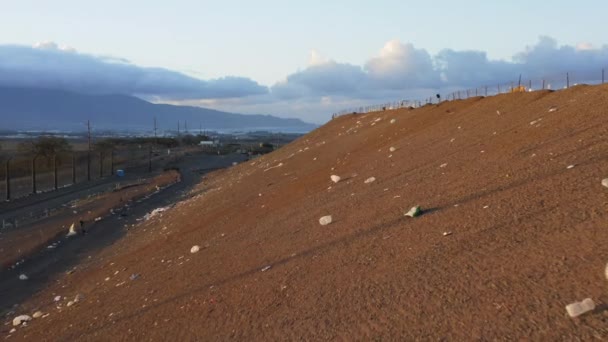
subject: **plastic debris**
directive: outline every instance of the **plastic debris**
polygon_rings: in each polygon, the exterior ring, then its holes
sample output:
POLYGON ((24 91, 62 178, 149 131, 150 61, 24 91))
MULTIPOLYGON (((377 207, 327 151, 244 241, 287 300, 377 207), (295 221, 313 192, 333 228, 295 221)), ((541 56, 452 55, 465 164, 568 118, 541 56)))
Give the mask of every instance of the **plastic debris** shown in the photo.
POLYGON ((375 177, 371 177, 367 179, 363 182, 366 184, 369 184, 375 181, 376 180, 375 177))
POLYGON ((392 124, 394 124, 396 121, 396 119, 391 119, 390 122, 392 124))
POLYGON ((569 316, 573 318, 581 315, 587 312, 591 311, 595 309, 595 304, 593 300, 589 298, 585 298, 582 302, 575 302, 566 306, 566 309, 569 316))
POLYGON ((17 326, 22 325, 20 324, 33 320, 31 319, 33 318, 28 315, 21 315, 14 318, 12 324, 13 322, 13 326, 17 326))
POLYGON ((132 280, 132 281, 137 279, 141 276, 138 274, 133 274, 130 276, 130 280, 132 280))
POLYGON ((567 166, 567 169, 571 169, 575 167, 574 163, 573 165, 571 165, 567 166))
POLYGON ((196 245, 192 246, 190 251, 192 254, 196 253, 200 251, 200 246, 196 245))
POLYGON ((452 235, 452 232, 448 231, 447 231, 443 233, 443 236, 447 236, 452 235))
POLYGON ((553 112, 557 111, 558 108, 555 106, 553 106, 549 108, 548 112, 553 112))
POLYGON ((329 224, 332 223, 332 216, 330 215, 326 215, 328 216, 324 216, 319 219, 319 223, 324 226, 329 224))
POLYGON ((389 150, 391 152, 395 152, 396 150, 396 148, 394 147, 390 147, 389 150))
POLYGON ((22 281, 30 279, 26 276, 28 275, 22 274, 19 275, 19 280, 23 280, 22 281))
POLYGON ((77 235, 77 233, 75 229, 75 225, 76 224, 72 223, 69 229, 69 231, 67 235, 67 237, 69 237, 77 235))
POLYGON ((58 295, 59 296, 55 296, 54 299, 55 302, 59 302, 60 301, 62 297, 58 295))
POLYGON ((608 188, 608 178, 604 178, 606 179, 603 179, 601 183, 603 186, 608 188))
POLYGON ((335 183, 338 183, 341 179, 342 178, 336 175, 332 175, 330 176, 331 180, 335 183))
POLYGON ((403 214, 408 217, 416 217, 420 215, 421 215, 422 211, 420 207, 421 206, 413 206, 407 213, 403 214))
POLYGON ((264 267, 260 270, 263 272, 267 271, 268 270, 273 266, 269 265, 264 267))

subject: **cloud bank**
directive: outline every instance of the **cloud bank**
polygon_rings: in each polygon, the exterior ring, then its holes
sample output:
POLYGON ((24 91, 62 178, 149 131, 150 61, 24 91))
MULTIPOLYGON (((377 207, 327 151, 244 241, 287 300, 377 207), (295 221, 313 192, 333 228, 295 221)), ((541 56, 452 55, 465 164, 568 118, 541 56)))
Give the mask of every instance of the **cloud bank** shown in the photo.
POLYGON ((0 86, 50 88, 97 94, 119 93, 151 98, 174 99, 216 99, 259 95, 268 93, 268 88, 248 78, 230 76, 211 80, 203 80, 191 77, 181 73, 161 68, 146 68, 137 66, 124 59, 112 57, 98 56, 81 53, 70 47, 61 47, 52 42, 37 43, 34 47, 14 45, 0 45, 0 86))
POLYGON ((135 95, 160 102, 205 106, 221 110, 245 113, 266 113, 286 117, 296 117, 315 122, 324 122, 334 111, 387 101, 426 98, 432 94, 515 81, 521 73, 524 79, 539 80, 548 76, 561 77, 569 71, 574 82, 599 80, 601 68, 608 68, 608 45, 597 47, 582 43, 575 46, 559 45, 555 39, 541 36, 536 43, 523 49, 508 59, 489 59, 485 51, 444 49, 433 55, 426 50, 397 40, 388 41, 376 54, 361 65, 350 64, 326 58, 313 49, 309 63, 304 69, 292 73, 269 87, 243 77, 227 77, 211 80, 203 80, 162 68, 142 68, 120 58, 82 54, 72 48, 50 43, 42 43, 32 47, 10 45, 0 46, 0 85, 55 88, 92 93, 119 93, 135 95))

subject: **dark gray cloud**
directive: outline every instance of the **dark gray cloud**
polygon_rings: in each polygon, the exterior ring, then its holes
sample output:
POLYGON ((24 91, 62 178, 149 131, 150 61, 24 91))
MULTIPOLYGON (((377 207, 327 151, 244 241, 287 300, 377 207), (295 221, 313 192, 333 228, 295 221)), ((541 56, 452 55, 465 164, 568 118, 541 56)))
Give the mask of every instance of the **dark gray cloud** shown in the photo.
POLYGON ((54 43, 42 43, 32 47, 13 45, 0 45, 0 85, 11 86, 52 88, 91 93, 113 93, 130 94, 145 97, 179 100, 186 99, 229 98, 266 94, 269 89, 252 80, 240 77, 227 77, 211 80, 203 80, 191 77, 181 73, 161 68, 146 68, 137 66, 124 59, 104 56, 96 56, 80 53, 71 48, 59 47, 54 43))

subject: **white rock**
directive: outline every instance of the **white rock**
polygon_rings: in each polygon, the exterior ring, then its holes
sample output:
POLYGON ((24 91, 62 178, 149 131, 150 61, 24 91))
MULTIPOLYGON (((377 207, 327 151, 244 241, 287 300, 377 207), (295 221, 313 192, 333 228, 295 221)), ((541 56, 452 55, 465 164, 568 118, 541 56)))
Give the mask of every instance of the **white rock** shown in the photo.
POLYGON ((342 178, 336 175, 332 175, 330 176, 331 180, 335 183, 338 183, 341 179, 342 178))
POLYGON ((13 333, 17 331, 15 330, 17 329, 13 328, 8 332, 12 334, 13 333))
POLYGON ((396 148, 394 147, 390 147, 389 150, 391 152, 395 152, 396 150, 396 148))
POLYGON ((608 178, 604 178, 606 179, 603 179, 601 183, 603 186, 608 188, 608 178))
POLYGON ((58 295, 59 296, 55 296, 54 299, 55 302, 59 302, 60 301, 62 297, 58 295))
POLYGON ((19 274, 19 279, 22 280, 28 280, 28 279, 27 275, 23 274, 21 274, 20 276, 19 274))
POLYGON ((443 235, 444 236, 448 236, 452 234, 452 232, 446 231, 448 232, 444 232, 443 235))
POLYGON ((391 119, 390 122, 392 124, 394 124, 396 121, 396 119, 391 119))
POLYGON ((270 269, 271 267, 271 265, 269 265, 264 267, 260 270, 263 272, 264 272, 270 269))
POLYGON ((37 311, 31 316, 34 318, 39 318, 43 316, 43 313, 41 311, 37 311))
POLYGON ((192 254, 196 253, 200 251, 200 246, 196 245, 192 246, 192 247, 190 251, 192 254))
POLYGON ((31 321, 32 317, 31 317, 28 315, 21 315, 14 318, 12 324, 13 322, 13 326, 18 326, 25 322, 31 321))
POLYGON ((585 298, 582 302, 577 302, 570 304, 566 306, 567 314, 568 312, 569 316, 573 318, 581 315, 589 311, 591 311, 595 309, 595 304, 593 300, 589 298, 585 298))
POLYGON ((440 165, 440 168, 444 168, 449 164, 446 163, 444 163, 440 165))
POLYGON ((67 235, 67 237, 69 237, 77 235, 77 233, 75 229, 75 225, 76 224, 72 223, 69 229, 69 231, 67 235))
POLYGON ((319 219, 319 223, 324 226, 330 224, 332 221, 332 216, 330 215, 326 215, 328 216, 324 216, 319 219))
POLYGON ((555 106, 553 106, 549 108, 548 112, 553 112, 557 111, 557 107, 555 106))
POLYGON ((571 169, 575 167, 575 165, 571 165, 567 166, 567 169, 571 169))
POLYGON ((371 177, 367 179, 363 182, 366 184, 369 184, 375 181, 376 180, 375 177, 371 177))
POLYGON ((69 307, 75 304, 75 302, 71 301, 70 300, 67 304, 67 307, 69 307))

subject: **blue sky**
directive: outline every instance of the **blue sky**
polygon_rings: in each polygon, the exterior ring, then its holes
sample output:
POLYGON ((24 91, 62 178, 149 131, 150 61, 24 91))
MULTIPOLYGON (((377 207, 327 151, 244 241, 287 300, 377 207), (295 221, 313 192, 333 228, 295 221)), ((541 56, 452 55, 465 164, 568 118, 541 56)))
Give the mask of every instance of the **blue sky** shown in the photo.
POLYGON ((542 72, 546 73, 561 72, 563 68, 589 67, 590 59, 599 68, 607 54, 606 42, 608 2, 602 1, 444 1, 262 1, 196 1, 192 0, 152 1, 131 0, 79 1, 70 0, 36 1, 31 0, 9 1, 0 2, 0 70, 29 74, 30 85, 52 85, 54 77, 61 79, 62 63, 75 74, 73 79, 56 81, 63 85, 77 78, 92 77, 87 84, 104 83, 103 89, 91 89, 100 92, 123 92, 162 102, 197 105, 248 113, 266 113, 321 122, 339 108, 443 90, 467 86, 467 82, 496 82, 545 65, 537 60, 565 53, 542 72), (34 79, 50 58, 39 51, 25 51, 37 45, 45 53, 51 53, 57 75, 47 69, 43 80, 34 79), (111 68, 103 64, 119 62, 122 83, 107 79, 111 68), (125 75, 131 75, 139 86, 142 82, 136 77, 145 77, 145 87, 125 87, 125 75), (464 77, 476 72, 468 68, 488 61, 488 69, 474 77, 464 77), (535 55, 515 59, 545 42, 546 49, 539 49, 535 55), (10 59, 37 60, 35 66, 6 61, 10 59), (438 62, 449 60, 451 70, 436 70, 438 62), (164 84, 161 90, 154 90, 153 81, 164 84), (486 53, 481 57, 464 53, 471 51, 486 53), (567 58, 568 65, 557 63, 567 58))

